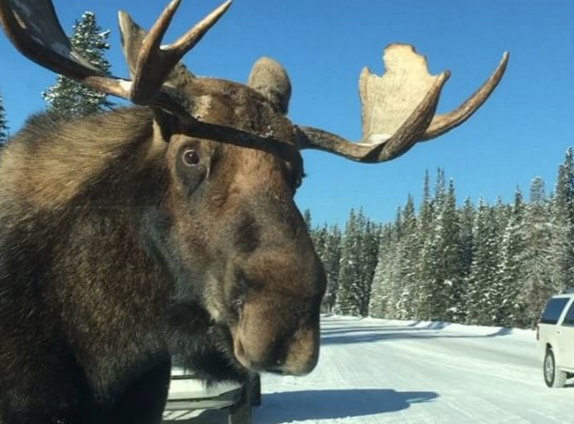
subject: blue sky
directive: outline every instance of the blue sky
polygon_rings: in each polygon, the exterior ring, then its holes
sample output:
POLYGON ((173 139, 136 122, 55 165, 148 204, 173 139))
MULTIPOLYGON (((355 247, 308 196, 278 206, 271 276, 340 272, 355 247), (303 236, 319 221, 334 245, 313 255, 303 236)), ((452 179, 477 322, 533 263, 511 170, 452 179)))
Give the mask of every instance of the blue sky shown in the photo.
MULTIPOLYGON (((448 178, 454 179, 459 201, 468 196, 475 200, 480 196, 493 203, 498 195, 510 202, 517 185, 526 192, 532 177, 541 176, 551 190, 566 148, 574 144, 574 0, 271 0, 235 0, 233 6, 219 23, 186 58, 185 63, 197 74, 245 82, 253 61, 263 55, 273 57, 286 66, 292 81, 293 93, 289 117, 296 123, 325 129, 353 140, 360 139, 360 106, 357 91, 359 73, 365 65, 378 74, 382 72, 381 54, 384 46, 393 42, 411 43, 426 56, 433 74, 449 68, 452 74, 443 91, 439 112, 455 108, 489 76, 506 49, 511 55, 506 76, 490 100, 463 126, 436 140, 418 145, 405 155, 391 162, 374 165, 357 164, 327 153, 304 151, 307 177, 296 198, 300 208, 311 208, 315 222, 344 222, 351 207, 362 207, 368 216, 381 222, 393 219, 397 206, 404 204, 409 192, 419 201, 424 171, 443 167, 448 178)), ((0 88, 13 132, 17 130, 29 114, 44 109, 40 92, 55 81, 54 75, 19 56, 4 37, 0 37, 0 88)), ((55 4, 64 28, 69 31, 75 19, 88 9, 95 12, 101 27, 112 29, 110 59, 114 75, 126 76, 127 72, 120 53, 116 14, 119 8, 126 10, 144 27, 149 27, 165 3, 134 1, 56 0, 55 4)), ((184 0, 165 41, 170 41, 220 3, 213 0, 184 0)))

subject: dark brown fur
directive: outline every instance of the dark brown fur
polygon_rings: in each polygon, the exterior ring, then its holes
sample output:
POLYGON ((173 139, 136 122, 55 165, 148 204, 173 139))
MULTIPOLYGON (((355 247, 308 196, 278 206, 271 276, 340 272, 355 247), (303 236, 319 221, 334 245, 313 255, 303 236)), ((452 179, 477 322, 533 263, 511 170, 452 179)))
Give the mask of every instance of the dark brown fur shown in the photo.
MULTIPOLYGON (((176 354, 207 380, 242 379, 249 370, 301 374, 312 370, 318 358, 319 306, 325 285, 325 275, 292 197, 302 173, 302 162, 298 152, 284 158, 267 152, 196 139, 174 119, 150 108, 127 108, 69 123, 44 114, 31 119, 22 131, 10 141, 0 160, 0 423, 159 423, 167 391, 171 355, 176 354), (197 166, 187 167, 182 161, 182 151, 192 148, 202 160, 197 166)), ((181 90, 195 100, 194 112, 206 121, 243 129, 267 127, 278 137, 294 145, 294 129, 280 111, 287 110, 248 87, 222 81, 193 79, 181 90)))

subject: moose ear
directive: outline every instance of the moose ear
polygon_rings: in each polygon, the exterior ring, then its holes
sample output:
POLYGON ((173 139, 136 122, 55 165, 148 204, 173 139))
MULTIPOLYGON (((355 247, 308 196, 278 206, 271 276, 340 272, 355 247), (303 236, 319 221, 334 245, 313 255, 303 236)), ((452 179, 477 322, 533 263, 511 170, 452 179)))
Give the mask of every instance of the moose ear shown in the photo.
POLYGON ((291 84, 288 75, 282 65, 272 59, 265 57, 261 57, 254 65, 250 73, 247 85, 266 97, 282 114, 287 114, 291 93, 291 84))
MULTIPOLYGON (((136 67, 138 56, 140 52, 143 41, 147 34, 138 24, 134 22, 128 13, 121 11, 118 14, 118 20, 121 37, 122 51, 131 76, 133 77, 136 71, 136 67)), ((166 80, 166 83, 175 87, 180 87, 185 86, 188 81, 195 77, 182 63, 178 63, 170 73, 166 80)))

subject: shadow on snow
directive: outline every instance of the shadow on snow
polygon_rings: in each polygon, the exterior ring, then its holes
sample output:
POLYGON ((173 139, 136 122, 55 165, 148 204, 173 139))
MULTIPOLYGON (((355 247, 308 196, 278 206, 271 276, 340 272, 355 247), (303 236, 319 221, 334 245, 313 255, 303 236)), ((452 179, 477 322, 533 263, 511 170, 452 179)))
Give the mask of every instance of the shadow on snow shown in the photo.
POLYGON ((321 335, 321 345, 338 344, 350 344, 376 342, 378 341, 402 339, 456 339, 489 338, 506 336, 512 333, 512 328, 503 328, 497 329, 491 333, 482 335, 470 334, 445 334, 440 331, 444 329, 450 324, 447 323, 439 323, 443 325, 432 325, 421 327, 417 327, 413 324, 403 327, 394 326, 390 325, 386 326, 377 326, 339 327, 335 325, 330 325, 322 328, 321 335))
POLYGON ((277 424, 286 422, 297 421, 362 417, 372 415, 388 413, 406 409, 416 403, 431 402, 439 396, 435 392, 401 392, 390 389, 342 389, 340 390, 308 390, 288 392, 280 392, 263 395, 261 406, 254 410, 253 424, 277 424))

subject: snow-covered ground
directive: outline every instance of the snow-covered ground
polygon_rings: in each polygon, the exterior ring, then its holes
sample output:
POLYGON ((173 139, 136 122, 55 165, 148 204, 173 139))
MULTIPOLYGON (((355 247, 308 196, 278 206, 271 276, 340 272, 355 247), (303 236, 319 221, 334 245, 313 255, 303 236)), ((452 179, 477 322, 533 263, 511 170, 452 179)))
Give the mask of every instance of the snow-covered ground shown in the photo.
MULTIPOLYGON (((544 385, 534 332, 486 327, 473 327, 450 324, 409 322, 339 317, 324 317, 323 322, 322 349, 319 365, 308 377, 287 377, 263 376, 263 404, 254 410, 254 424, 304 423, 309 424, 353 423, 428 424, 574 424, 574 387, 559 389, 549 389, 544 385)), ((188 423, 202 422, 215 423, 220 420, 203 414, 188 423)))

